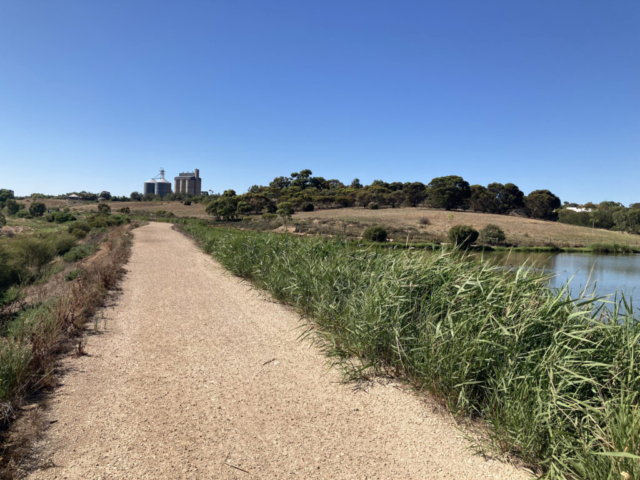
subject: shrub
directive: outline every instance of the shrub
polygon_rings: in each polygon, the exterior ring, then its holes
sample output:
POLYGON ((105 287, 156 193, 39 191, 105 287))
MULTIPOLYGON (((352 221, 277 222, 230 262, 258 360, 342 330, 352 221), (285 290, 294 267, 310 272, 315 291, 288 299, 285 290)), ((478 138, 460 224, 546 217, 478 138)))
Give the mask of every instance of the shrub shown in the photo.
POLYGON ((74 221, 77 219, 73 215, 69 213, 59 212, 54 212, 45 216, 45 218, 48 222, 63 223, 69 222, 74 221))
POLYGON ((73 231, 77 230, 81 230, 87 233, 91 230, 91 226, 86 222, 80 221, 69 224, 67 228, 68 232, 73 234, 73 231))
POLYGON ((101 203, 100 205, 99 203, 97 209, 100 214, 104 214, 106 215, 112 212, 110 206, 105 203, 101 203))
POLYGON ((126 214, 130 214, 130 208, 128 207, 124 207, 119 209, 120 213, 126 214))
POLYGON ((372 226, 365 229, 362 236, 363 239, 374 242, 386 242, 387 238, 387 231, 384 227, 380 226, 372 226))
POLYGON ((0 227, 2 227, 6 225, 6 219, 4 215, 0 212, 0 227))
POLYGON ((29 211, 25 210, 20 210, 15 214, 16 218, 22 218, 29 219, 33 218, 33 216, 29 211))
POLYGON ((34 202, 30 205, 29 209, 29 213, 34 217, 39 217, 43 215, 46 211, 46 207, 44 203, 40 202, 34 202))
POLYGON ((182 203, 186 206, 190 206, 191 205, 191 201, 190 200, 186 200, 182 203))
POLYGON ((82 271, 83 270, 77 269, 75 269, 65 276, 65 278, 67 281, 71 281, 77 278, 81 275, 82 271))
POLYGON ((14 215, 20 211, 20 205, 17 201, 13 199, 9 199, 6 203, 7 210, 9 215, 14 215))
POLYGON ((48 264, 55 257, 57 253, 55 246, 47 239, 30 236, 26 236, 18 242, 12 242, 11 249, 11 258, 13 262, 13 267, 16 272, 23 272, 23 276, 32 277, 38 274, 42 268, 48 264))
POLYGON ((264 221, 270 222, 278 217, 277 216, 275 213, 265 213, 261 216, 264 221))
POLYGON ((250 216, 244 216, 242 219, 243 222, 250 222, 252 221, 252 217, 250 216))
POLYGON ((498 226, 493 224, 489 224, 481 230, 480 237, 483 242, 493 245, 497 244, 502 243, 506 240, 506 236, 503 230, 498 226))
POLYGON ((69 262, 73 262, 81 260, 93 254, 95 250, 94 246, 83 244, 85 245, 80 245, 73 248, 66 253, 63 257, 65 261, 69 262))
POLYGON ((79 239, 84 239, 87 235, 87 234, 84 230, 77 228, 70 232, 76 239, 81 240, 79 239))
POLYGON ((95 228, 108 228, 107 217, 106 215, 96 215, 88 218, 88 224, 92 229, 95 228))
POLYGON ((419 224, 424 225, 430 225, 430 221, 428 217, 420 217, 418 221, 419 221, 419 224))
POLYGON ((314 211, 314 205, 313 203, 307 202, 302 205, 302 211, 306 212, 310 212, 314 211))
POLYGON ((452 244, 456 245, 461 248, 466 248, 472 245, 477 239, 479 235, 479 232, 473 228, 467 225, 454 225, 450 230, 448 234, 449 239, 452 244))
POLYGON ((374 202, 370 202, 368 205, 368 208, 374 210, 379 209, 379 207, 378 203, 374 202))
POLYGON ((49 240, 55 249, 55 250, 58 255, 62 255, 66 253, 70 250, 77 245, 77 241, 75 237, 67 233, 60 233, 51 236, 49 240))

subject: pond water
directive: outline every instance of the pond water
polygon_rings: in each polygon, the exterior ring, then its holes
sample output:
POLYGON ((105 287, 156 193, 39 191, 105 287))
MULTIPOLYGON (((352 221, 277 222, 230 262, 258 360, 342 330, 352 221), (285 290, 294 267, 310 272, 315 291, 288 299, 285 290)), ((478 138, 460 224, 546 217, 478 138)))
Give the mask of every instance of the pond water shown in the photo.
POLYGON ((554 274, 551 285, 555 287, 563 286, 571 279, 570 289, 573 297, 577 297, 586 286, 590 292, 595 288, 596 294, 600 296, 624 292, 626 296, 635 295, 636 287, 640 287, 640 255, 613 255, 570 253, 535 253, 513 252, 492 252, 484 256, 495 261, 500 265, 511 267, 519 266, 525 264, 543 268, 546 272, 554 274))

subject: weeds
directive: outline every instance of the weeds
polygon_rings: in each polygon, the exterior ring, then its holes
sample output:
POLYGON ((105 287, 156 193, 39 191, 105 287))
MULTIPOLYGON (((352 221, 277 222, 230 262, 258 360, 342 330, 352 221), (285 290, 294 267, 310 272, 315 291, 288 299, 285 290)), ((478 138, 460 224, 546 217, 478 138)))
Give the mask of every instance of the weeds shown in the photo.
POLYGON ((483 421, 487 426, 484 446, 517 456, 548 479, 601 479, 640 478, 640 413, 637 407, 640 393, 640 329, 630 299, 623 297, 608 311, 593 298, 569 299, 567 288, 549 289, 548 277, 523 267, 512 273, 496 271, 490 264, 470 261, 457 252, 426 253, 397 250, 363 249, 342 241, 211 228, 183 221, 180 228, 223 264, 227 269, 269 291, 279 300, 295 306, 303 315, 313 320, 328 355, 341 365, 359 365, 350 372, 357 376, 366 370, 403 376, 442 399, 453 412, 483 421))

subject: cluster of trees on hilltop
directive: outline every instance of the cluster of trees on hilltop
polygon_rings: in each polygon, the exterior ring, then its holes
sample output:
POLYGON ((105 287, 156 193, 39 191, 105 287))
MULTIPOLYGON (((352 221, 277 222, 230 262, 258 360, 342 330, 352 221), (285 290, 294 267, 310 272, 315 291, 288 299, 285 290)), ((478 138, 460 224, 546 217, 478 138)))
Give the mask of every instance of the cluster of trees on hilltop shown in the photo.
POLYGON ((449 176, 433 178, 427 185, 421 182, 385 182, 377 179, 365 187, 356 177, 349 185, 337 180, 314 176, 311 170, 307 169, 292 173, 289 177, 278 176, 267 186, 253 185, 246 194, 238 195, 232 190, 228 190, 221 196, 212 196, 207 200, 209 212, 219 218, 230 219, 253 213, 274 213, 280 203, 290 203, 295 210, 309 211, 319 208, 340 208, 356 206, 374 209, 382 207, 414 207, 422 205, 449 210, 470 210, 479 212, 499 214, 514 214, 548 220, 557 220, 557 210, 561 205, 560 199, 548 190, 537 190, 526 195, 514 184, 491 183, 487 186, 471 185, 460 176, 449 176))
POLYGON ((631 204, 629 208, 625 207, 621 203, 610 201, 606 201, 599 204, 588 203, 583 205, 571 204, 565 204, 563 209, 558 210, 559 221, 563 223, 581 226, 622 231, 639 234, 640 232, 640 203, 631 204), (579 207, 585 211, 577 211, 569 209, 568 207, 579 207))

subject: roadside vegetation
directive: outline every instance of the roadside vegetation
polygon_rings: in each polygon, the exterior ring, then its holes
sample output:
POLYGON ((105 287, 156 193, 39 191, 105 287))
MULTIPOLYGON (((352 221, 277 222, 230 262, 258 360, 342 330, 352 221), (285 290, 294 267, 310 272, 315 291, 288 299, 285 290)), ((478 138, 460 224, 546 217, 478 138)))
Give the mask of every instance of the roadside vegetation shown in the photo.
POLYGON ((514 272, 497 271, 491 264, 470 260, 459 250, 428 253, 360 248, 342 240, 284 235, 208 227, 205 222, 181 220, 176 225, 231 272, 271 292, 276 299, 292 305, 310 320, 309 328, 316 331, 327 354, 354 379, 382 373, 404 377, 420 389, 431 392, 460 417, 472 418, 479 429, 481 449, 517 458, 548 479, 640 479, 640 352, 640 323, 634 317, 630 299, 621 296, 609 310, 592 298, 569 299, 567 288, 549 289, 547 277, 524 267, 514 272))
MULTIPOLYGON (((123 272, 122 266, 128 258, 131 224, 127 217, 104 214, 79 217, 71 213, 38 207, 30 209, 38 214, 19 215, 27 209, 22 208, 5 209, 7 222, 0 237, 0 431, 5 432, 12 422, 20 413, 25 400, 30 395, 53 384, 56 356, 75 347, 78 354, 82 354, 84 325, 102 305, 110 289, 114 288, 123 272)), ((13 438, 5 437, 0 455, 0 476, 9 478, 25 446, 13 438)))

